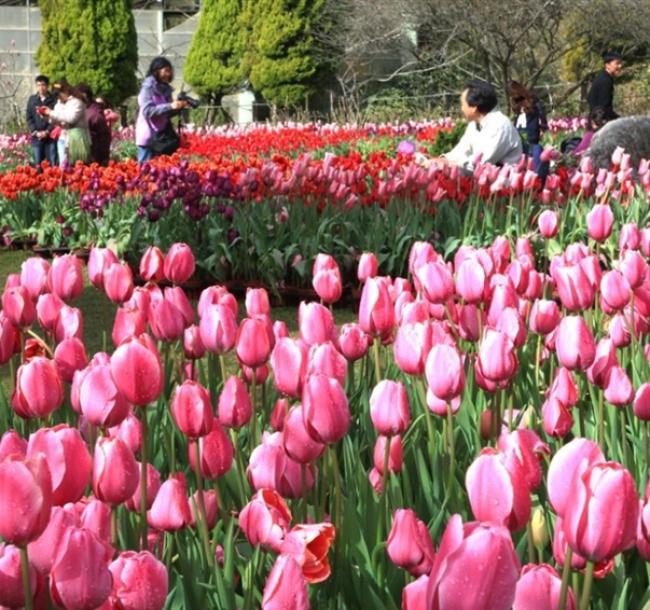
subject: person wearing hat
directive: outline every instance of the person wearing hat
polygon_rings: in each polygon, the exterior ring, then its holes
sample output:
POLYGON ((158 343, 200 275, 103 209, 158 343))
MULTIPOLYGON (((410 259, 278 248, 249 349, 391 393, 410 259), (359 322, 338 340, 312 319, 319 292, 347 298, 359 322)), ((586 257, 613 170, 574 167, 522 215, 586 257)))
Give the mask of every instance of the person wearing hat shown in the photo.
POLYGON ((615 52, 607 52, 603 54, 604 68, 594 79, 587 96, 590 112, 595 108, 600 107, 604 109, 606 114, 606 120, 610 121, 620 117, 613 109, 614 87, 614 81, 615 77, 619 76, 623 68, 623 64, 621 55, 615 52))

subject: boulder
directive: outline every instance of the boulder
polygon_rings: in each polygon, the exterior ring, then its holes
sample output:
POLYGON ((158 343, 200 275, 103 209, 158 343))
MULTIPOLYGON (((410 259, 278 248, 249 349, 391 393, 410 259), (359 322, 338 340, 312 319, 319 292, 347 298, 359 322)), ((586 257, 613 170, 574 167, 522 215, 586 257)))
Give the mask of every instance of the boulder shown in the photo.
POLYGON ((595 134, 590 146, 585 154, 591 157, 594 167, 599 168, 610 168, 612 154, 618 146, 623 147, 631 157, 631 166, 636 169, 641 159, 650 159, 650 116, 631 116, 617 119, 608 123, 595 134))

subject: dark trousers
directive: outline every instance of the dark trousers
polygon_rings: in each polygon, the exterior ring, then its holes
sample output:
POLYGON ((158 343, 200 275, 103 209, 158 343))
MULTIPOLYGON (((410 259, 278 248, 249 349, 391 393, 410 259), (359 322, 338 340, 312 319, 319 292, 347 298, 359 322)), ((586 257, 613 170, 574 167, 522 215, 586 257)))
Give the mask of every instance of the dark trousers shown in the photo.
POLYGON ((56 141, 49 138, 47 138, 40 140, 32 137, 32 143, 34 166, 39 168, 42 161, 47 161, 53 167, 57 165, 57 156, 56 141))

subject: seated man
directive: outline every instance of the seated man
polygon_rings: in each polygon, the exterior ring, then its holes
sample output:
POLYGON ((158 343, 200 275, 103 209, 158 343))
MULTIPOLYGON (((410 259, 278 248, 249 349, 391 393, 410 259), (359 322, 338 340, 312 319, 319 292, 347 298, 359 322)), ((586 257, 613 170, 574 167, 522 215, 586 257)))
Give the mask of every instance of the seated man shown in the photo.
POLYGON ((467 173, 474 171, 474 163, 479 156, 482 163, 503 164, 516 164, 520 159, 523 151, 521 139, 517 130, 507 116, 497 110, 497 95, 493 86, 484 81, 476 79, 468 82, 461 96, 461 110, 465 118, 469 123, 462 138, 452 150, 441 157, 435 158, 431 161, 443 166, 448 164, 457 166, 467 173))

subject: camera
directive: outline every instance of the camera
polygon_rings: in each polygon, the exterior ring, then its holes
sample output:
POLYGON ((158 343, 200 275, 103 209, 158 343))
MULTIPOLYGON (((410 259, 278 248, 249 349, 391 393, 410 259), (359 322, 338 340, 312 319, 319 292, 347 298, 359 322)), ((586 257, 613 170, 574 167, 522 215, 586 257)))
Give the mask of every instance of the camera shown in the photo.
POLYGON ((176 98, 180 101, 186 101, 190 107, 194 109, 198 108, 201 104, 200 101, 190 96, 185 92, 181 91, 176 98))

